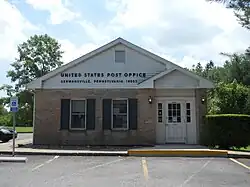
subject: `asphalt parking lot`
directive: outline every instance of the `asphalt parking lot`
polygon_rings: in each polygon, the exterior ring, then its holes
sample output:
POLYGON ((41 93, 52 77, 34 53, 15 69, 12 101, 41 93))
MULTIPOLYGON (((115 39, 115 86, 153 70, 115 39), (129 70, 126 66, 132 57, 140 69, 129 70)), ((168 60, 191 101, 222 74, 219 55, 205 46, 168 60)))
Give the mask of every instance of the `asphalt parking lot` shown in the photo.
POLYGON ((184 186, 197 187, 235 186, 250 187, 250 170, 226 158, 178 158, 150 157, 146 158, 134 157, 75 157, 67 156, 63 157, 55 156, 28 156, 28 163, 0 163, 0 187, 42 187, 46 186, 61 187, 80 187, 84 186, 93 187, 99 186, 106 187, 114 186, 119 187, 150 186, 163 187, 180 187, 184 186))
MULTIPOLYGON (((33 134, 34 133, 19 133, 16 139, 16 143, 18 144, 19 142, 26 141, 31 143, 32 142, 33 134)), ((11 139, 9 142, 3 143, 4 142, 0 141, 0 146, 12 146, 13 141, 11 139)))

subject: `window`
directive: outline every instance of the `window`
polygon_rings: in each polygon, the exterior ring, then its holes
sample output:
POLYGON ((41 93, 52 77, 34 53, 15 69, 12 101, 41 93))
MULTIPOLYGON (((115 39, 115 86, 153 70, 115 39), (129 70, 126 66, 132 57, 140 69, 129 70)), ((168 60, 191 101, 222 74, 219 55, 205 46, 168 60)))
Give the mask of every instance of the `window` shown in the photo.
POLYGON ((163 111, 163 107, 162 103, 158 103, 158 110, 157 108, 158 112, 158 122, 161 123, 163 122, 162 115, 163 111))
POLYGON ((115 62, 118 63, 125 63, 125 51, 123 50, 116 50, 115 53, 115 62))
POLYGON ((191 122, 191 110, 190 103, 186 103, 186 122, 189 123, 191 122))
POLYGON ((170 103, 172 104, 168 104, 168 122, 171 123, 177 123, 175 122, 180 123, 181 121, 181 104, 179 103, 170 103))
POLYGON ((113 100, 112 105, 112 128, 115 129, 119 130, 120 129, 128 129, 128 100, 126 99, 123 99, 119 100, 113 100))
POLYGON ((70 129, 75 130, 81 130, 86 129, 86 101, 84 100, 71 100, 71 108, 70 125, 70 129))

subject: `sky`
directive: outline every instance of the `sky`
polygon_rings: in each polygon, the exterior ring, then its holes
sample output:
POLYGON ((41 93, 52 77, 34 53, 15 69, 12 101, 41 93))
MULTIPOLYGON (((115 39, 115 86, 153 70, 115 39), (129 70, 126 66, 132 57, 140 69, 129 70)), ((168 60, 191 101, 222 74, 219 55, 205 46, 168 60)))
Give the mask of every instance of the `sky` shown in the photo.
MULTIPOLYGON (((11 84, 10 79, 6 77, 6 72, 11 69, 10 64, 14 61, 17 56, 17 45, 25 41, 31 36, 35 34, 47 34, 58 40, 61 45, 64 52, 63 58, 63 62, 67 63, 74 59, 79 57, 119 37, 123 38, 183 67, 189 67, 200 62, 204 64, 212 59, 216 65, 222 65, 225 59, 219 52, 224 52, 231 53, 244 51, 249 46, 250 35, 247 30, 241 27, 238 23, 232 11, 217 3, 209 3, 204 0, 0 0, 0 62, 1 66, 0 71, 0 85, 5 84, 11 84)), ((1 91, 0 96, 5 95, 1 91)))

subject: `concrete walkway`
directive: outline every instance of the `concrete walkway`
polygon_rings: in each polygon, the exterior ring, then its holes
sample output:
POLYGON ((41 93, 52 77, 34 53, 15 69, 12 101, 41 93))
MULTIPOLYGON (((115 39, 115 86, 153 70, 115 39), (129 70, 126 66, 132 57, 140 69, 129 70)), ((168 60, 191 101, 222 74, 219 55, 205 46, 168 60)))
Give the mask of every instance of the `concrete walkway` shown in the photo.
MULTIPOLYGON (((225 150, 210 149, 206 147, 197 145, 157 145, 153 147, 127 148, 120 149, 122 147, 112 148, 103 148, 101 149, 95 148, 95 150, 86 147, 82 148, 75 149, 71 147, 71 149, 60 149, 52 148, 54 149, 42 148, 16 147, 15 151, 16 155, 50 155, 73 156, 138 156, 147 157, 152 156, 157 157, 161 156, 168 157, 219 157, 242 158, 250 158, 250 152, 231 151, 225 150)), ((0 146, 0 154, 8 155, 12 154, 12 146, 0 146)))

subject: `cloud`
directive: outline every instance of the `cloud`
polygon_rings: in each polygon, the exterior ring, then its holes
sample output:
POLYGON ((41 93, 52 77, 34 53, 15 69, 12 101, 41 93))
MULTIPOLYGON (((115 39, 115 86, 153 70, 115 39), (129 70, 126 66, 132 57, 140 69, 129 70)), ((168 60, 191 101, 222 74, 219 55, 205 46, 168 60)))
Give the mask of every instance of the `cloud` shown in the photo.
POLYGON ((70 41, 66 39, 58 39, 58 40, 61 45, 61 50, 64 51, 63 58, 64 59, 62 59, 64 63, 67 63, 75 59, 80 57, 85 54, 92 51, 93 50, 99 47, 99 46, 91 42, 92 43, 85 43, 85 44, 81 46, 77 46, 75 45, 70 41))
POLYGON ((218 54, 221 52, 235 52, 242 51, 248 47, 250 38, 249 31, 246 30, 239 25, 232 11, 217 3, 209 3, 204 0, 175 0, 171 1, 159 0, 106 0, 106 9, 114 13, 115 16, 110 23, 119 27, 128 32, 139 31, 142 40, 141 43, 145 48, 152 48, 155 53, 164 55, 175 60, 174 63, 182 63, 179 65, 186 65, 190 66, 192 62, 196 63, 200 61, 204 63, 209 60, 213 60, 220 65, 223 63, 225 58, 218 54))
POLYGON ((16 48, 19 43, 27 39, 29 33, 34 31, 38 31, 40 29, 36 26, 31 24, 27 19, 23 17, 19 10, 13 5, 9 3, 6 1, 0 1, 0 52, 1 50, 0 56, 0 60, 5 60, 12 61, 16 55, 17 51, 16 48))
POLYGON ((66 21, 70 21, 80 17, 80 14, 70 10, 68 7, 71 5, 71 1, 69 0, 65 0, 64 2, 61 0, 26 0, 26 3, 31 5, 35 9, 39 10, 48 11, 50 14, 50 18, 49 23, 54 24, 60 24, 66 21))

